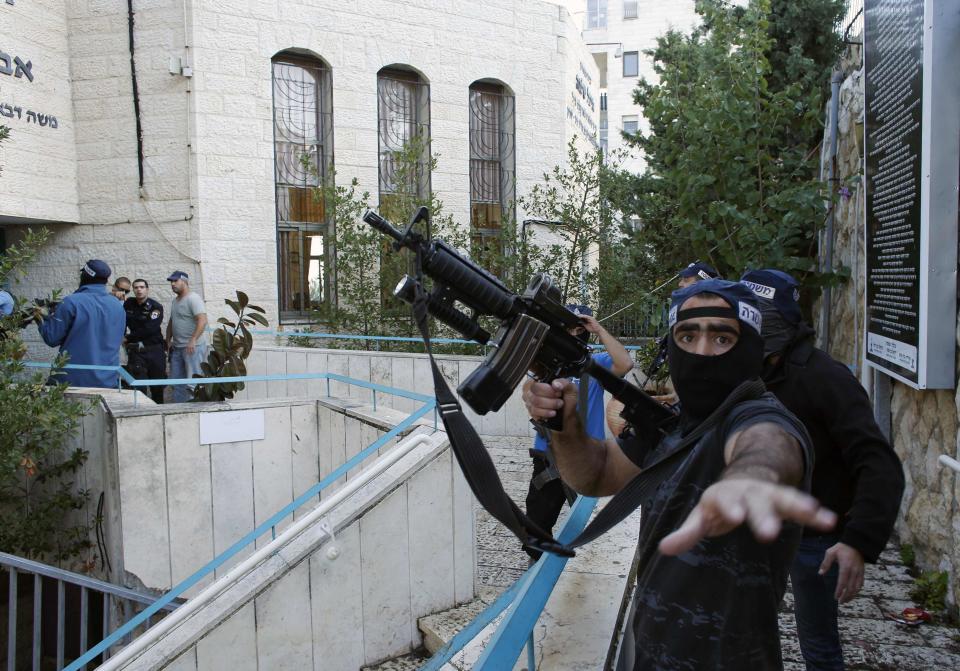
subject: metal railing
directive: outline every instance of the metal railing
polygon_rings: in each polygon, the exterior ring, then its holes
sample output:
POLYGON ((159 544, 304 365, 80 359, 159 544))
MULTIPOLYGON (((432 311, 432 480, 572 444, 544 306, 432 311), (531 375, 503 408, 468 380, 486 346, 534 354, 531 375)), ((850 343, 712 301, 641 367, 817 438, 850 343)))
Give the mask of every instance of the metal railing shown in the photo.
MULTIPOLYGON (((0 567, 8 573, 7 586, 7 671, 28 668, 22 663, 18 664, 20 607, 22 595, 31 602, 30 667, 35 670, 50 667, 47 658, 55 659, 57 669, 62 669, 67 658, 81 657, 88 649, 88 641, 91 633, 103 638, 110 634, 114 613, 122 613, 125 617, 154 603, 157 597, 5 553, 0 552, 0 567), (53 600, 43 598, 52 591, 56 594, 55 615, 51 617, 45 607, 53 600), (91 623, 91 613, 97 620, 91 623)), ((181 604, 182 600, 172 600, 141 623, 141 629, 145 630, 164 614, 158 611, 172 611, 181 604)), ((109 648, 102 651, 103 662, 109 657, 109 648)), ((127 643, 132 637, 133 633, 126 635, 127 643)), ((87 668, 84 664, 77 669, 87 668)))
MULTIPOLYGON (((268 532, 276 539, 276 525, 303 505, 319 496, 320 492, 429 412, 434 410, 434 429, 437 425, 436 403, 433 397, 330 373, 301 373, 280 375, 262 375, 162 380, 163 384, 184 384, 325 379, 330 397, 330 380, 370 389, 375 409, 377 392, 388 393, 423 402, 422 406, 395 427, 193 574, 97 644, 64 670, 77 671, 121 641, 129 642, 134 632, 151 618, 246 547, 268 532)), ((532 631, 567 562, 567 558, 545 553, 514 585, 421 667, 425 671, 438 670, 483 629, 509 608, 497 631, 474 668, 480 671, 511 668, 526 644, 528 648, 529 668, 535 668, 532 631)), ((596 504, 596 498, 578 497, 558 538, 564 542, 571 540, 584 528, 596 504)), ((136 380, 120 367, 83 367, 117 370, 124 382, 134 389, 155 384, 158 380, 136 380)), ((344 338, 343 334, 308 334, 320 338, 344 338)), ((290 332, 258 331, 262 334, 288 336, 290 332)), ((29 363, 38 368, 51 364, 29 363)), ((405 339, 378 335, 382 339, 405 339)), ((641 349, 637 345, 627 349, 641 349)))
POLYGON ((939 464, 948 468, 954 471, 955 473, 960 474, 960 461, 951 457, 947 455, 940 455, 938 459, 939 464))
MULTIPOLYGON (((532 632, 569 558, 545 552, 513 585, 420 667, 419 671, 438 671, 484 629, 505 611, 507 611, 493 636, 487 644, 480 658, 473 667, 473 671, 499 671, 513 668, 526 644, 528 651, 528 670, 536 669, 534 646, 532 632)), ((585 527, 598 500, 594 498, 579 496, 573 505, 568 518, 561 530, 558 540, 563 543, 571 542, 585 527)))
MULTIPOLYGON (((329 396, 329 381, 333 380, 369 389, 373 392, 375 405, 376 392, 382 392, 418 401, 423 404, 395 426, 254 529, 106 637, 67 667, 64 671, 80 671, 88 663, 123 640, 127 640, 145 623, 157 613, 215 571, 240 552, 268 533, 276 540, 276 527, 305 504, 317 502, 322 491, 371 456, 376 454, 378 450, 436 408, 436 402, 434 397, 329 373, 272 375, 220 378, 205 378, 205 382, 251 381, 255 380, 272 381, 295 379, 327 379, 329 396)), ((145 386, 156 380, 134 380, 130 386, 145 386)), ((174 383, 198 383, 197 379, 185 380, 173 380, 174 383)), ((434 429, 437 420, 434 416, 434 429)))

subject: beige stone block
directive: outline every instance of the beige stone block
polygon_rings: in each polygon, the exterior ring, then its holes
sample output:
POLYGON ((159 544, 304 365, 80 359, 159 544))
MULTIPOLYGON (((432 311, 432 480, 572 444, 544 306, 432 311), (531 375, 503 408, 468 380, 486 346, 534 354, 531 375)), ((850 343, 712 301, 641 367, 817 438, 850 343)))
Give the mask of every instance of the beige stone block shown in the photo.
MULTIPOLYGON (((210 445, 212 484, 214 552, 218 556, 255 528, 252 444, 247 441, 235 443, 223 443, 210 445)), ((217 577, 221 576, 252 553, 253 546, 247 546, 216 570, 217 577)))
POLYGON ((254 603, 250 602, 243 607, 201 639, 196 645, 197 665, 198 671, 257 671, 256 620, 254 603))
POLYGON ((335 560, 329 559, 324 552, 315 553, 310 557, 311 601, 314 647, 314 658, 329 660, 328 667, 332 671, 354 671, 364 663, 364 638, 363 634, 364 612, 363 590, 361 574, 357 569, 357 561, 361 554, 359 525, 352 525, 337 535, 336 540, 341 555, 335 560))
POLYGON ((256 598, 256 638, 258 667, 264 669, 308 669, 313 667, 313 652, 311 607, 310 603, 311 593, 309 563, 302 562, 277 581, 273 582, 267 590, 256 598))
MULTIPOLYGON (((214 555, 214 544, 212 524, 212 496, 210 476, 210 456, 209 447, 199 445, 199 413, 184 413, 177 415, 167 415, 164 419, 164 438, 166 449, 166 460, 172 579, 175 584, 185 579, 212 559, 214 555)), ((212 581, 211 575, 186 592, 187 596, 193 596, 212 581)))
POLYGON ((411 649, 413 643, 409 626, 411 619, 411 586, 409 580, 409 565, 408 524, 405 488, 401 487, 388 496, 383 502, 364 516, 360 522, 360 568, 362 579, 364 658, 366 662, 378 661, 411 649))
POLYGON ((164 462, 163 417, 148 416, 117 419, 117 442, 121 529, 136 529, 136 534, 127 534, 123 543, 123 569, 134 576, 148 588, 164 590, 171 588, 170 541, 168 516, 166 471, 164 462))

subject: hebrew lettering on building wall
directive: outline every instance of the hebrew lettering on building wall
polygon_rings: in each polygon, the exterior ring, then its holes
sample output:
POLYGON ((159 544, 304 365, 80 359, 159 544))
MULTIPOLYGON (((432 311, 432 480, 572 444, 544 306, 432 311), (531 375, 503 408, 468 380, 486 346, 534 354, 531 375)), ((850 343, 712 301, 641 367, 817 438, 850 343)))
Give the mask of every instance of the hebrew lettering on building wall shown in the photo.
POLYGON ((16 119, 30 123, 34 123, 42 127, 48 127, 56 130, 60 124, 55 116, 34 111, 35 110, 23 110, 23 108, 6 103, 0 102, 0 118, 9 119, 16 119))
POLYGON ((32 72, 33 65, 31 60, 24 61, 20 56, 13 56, 0 50, 0 74, 8 75, 17 78, 26 78, 29 82, 34 82, 34 76, 32 72))

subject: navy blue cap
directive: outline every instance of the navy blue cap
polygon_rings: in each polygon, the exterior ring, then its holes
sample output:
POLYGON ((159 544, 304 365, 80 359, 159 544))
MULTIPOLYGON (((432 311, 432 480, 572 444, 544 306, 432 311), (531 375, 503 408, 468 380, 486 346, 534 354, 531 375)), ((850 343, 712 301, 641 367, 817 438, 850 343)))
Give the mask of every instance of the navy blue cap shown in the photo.
POLYGON ((742 276, 741 281, 748 287, 761 299, 771 301, 774 306, 784 319, 794 324, 800 323, 802 317, 799 305, 799 282, 792 276, 782 271, 774 269, 749 270, 742 276))
POLYGON ((108 264, 102 260, 92 259, 86 262, 80 271, 86 278, 88 282, 99 282, 106 283, 112 271, 108 264))
POLYGON ((682 278, 698 277, 700 280, 704 280, 720 278, 719 272, 712 266, 704 262, 695 262, 691 264, 679 271, 678 275, 682 278))
POLYGON ((173 272, 167 279, 167 281, 175 281, 180 279, 189 280, 189 275, 185 272, 178 270, 173 272))
POLYGON ((594 314, 593 310, 586 305, 580 304, 570 304, 564 306, 569 310, 578 316, 593 316, 594 314))
POLYGON ((736 312, 738 321, 754 329, 759 336, 761 332, 762 320, 757 298, 751 290, 742 283, 719 279, 711 279, 697 282, 687 287, 673 291, 671 295, 671 306, 669 314, 669 325, 671 329, 677 322, 677 313, 685 301, 698 294, 709 293, 719 296, 729 303, 736 312))

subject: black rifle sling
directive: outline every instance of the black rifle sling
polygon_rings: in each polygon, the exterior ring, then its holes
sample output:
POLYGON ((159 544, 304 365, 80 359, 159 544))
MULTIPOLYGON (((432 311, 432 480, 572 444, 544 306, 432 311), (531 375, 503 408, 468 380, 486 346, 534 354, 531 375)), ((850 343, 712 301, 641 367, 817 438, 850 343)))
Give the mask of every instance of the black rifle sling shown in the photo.
MULTIPOLYGON (((418 280, 413 308, 414 318, 422 335, 431 364, 436 399, 440 414, 454 453, 471 491, 487 512, 509 529, 525 544, 531 542, 531 536, 542 543, 554 542, 551 535, 532 522, 507 495, 491 458, 474 428, 464 415, 459 401, 451 391, 433 357, 428 328, 427 295, 422 286, 422 276, 418 280)), ((419 276, 420 261, 418 252, 417 267, 419 276)))
POLYGON ((647 500, 671 473, 679 460, 708 431, 719 422, 734 405, 743 401, 758 398, 766 389, 760 380, 747 381, 738 386, 718 408, 667 454, 648 466, 611 499, 578 536, 567 545, 562 544, 528 518, 506 493, 492 460, 475 429, 464 415, 459 401, 452 392, 433 357, 429 334, 426 292, 419 281, 413 308, 415 320, 423 338, 431 365, 438 408, 454 454, 472 492, 484 509, 516 535, 524 545, 565 556, 573 556, 573 549, 594 540, 624 519, 647 500))

